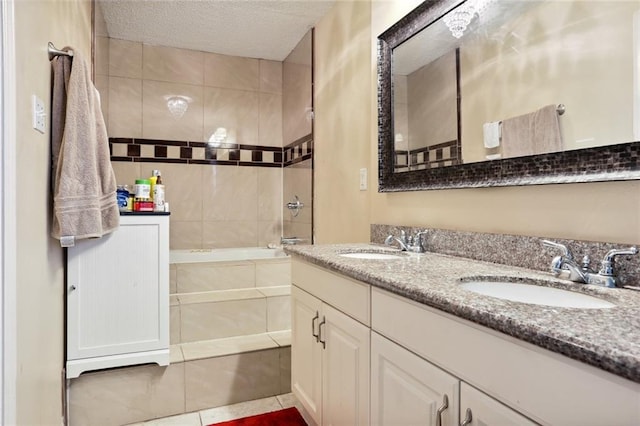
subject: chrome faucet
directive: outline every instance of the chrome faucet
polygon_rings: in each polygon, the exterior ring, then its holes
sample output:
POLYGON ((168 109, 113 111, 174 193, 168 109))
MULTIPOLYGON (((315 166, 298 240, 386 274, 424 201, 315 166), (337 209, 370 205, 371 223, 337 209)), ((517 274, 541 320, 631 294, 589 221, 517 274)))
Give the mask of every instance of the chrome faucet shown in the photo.
POLYGON ((590 268, 590 259, 588 255, 583 256, 581 266, 575 261, 569 248, 565 245, 547 240, 542 240, 545 246, 557 248, 561 251, 561 255, 554 257, 551 263, 551 271, 558 277, 576 282, 599 285, 606 287, 621 287, 620 279, 616 276, 615 265, 615 257, 621 255, 634 255, 638 253, 638 249, 635 246, 628 249, 614 249, 609 251, 605 256, 601 262, 601 266, 597 273, 590 268))
POLYGON ((427 231, 420 231, 415 234, 411 236, 407 236, 406 232, 402 229, 400 232, 400 237, 392 235, 388 235, 385 240, 385 245, 389 245, 391 246, 393 242, 396 242, 402 251, 408 251, 418 253, 422 253, 426 252, 426 242, 423 236, 427 234, 427 231))

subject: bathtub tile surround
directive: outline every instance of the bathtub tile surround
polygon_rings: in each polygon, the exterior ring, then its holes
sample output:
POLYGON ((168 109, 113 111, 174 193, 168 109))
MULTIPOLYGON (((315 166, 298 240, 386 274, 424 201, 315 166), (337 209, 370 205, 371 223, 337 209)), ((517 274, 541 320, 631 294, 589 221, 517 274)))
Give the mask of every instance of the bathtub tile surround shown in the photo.
POLYGON ((241 248, 216 250, 172 250, 170 268, 171 285, 170 306, 171 364, 168 368, 151 365, 130 367, 112 371, 88 372, 71 381, 69 389, 71 405, 70 417, 72 426, 90 424, 119 425, 186 413, 290 392, 291 339, 290 334, 290 258, 280 250, 241 248), (146 401, 148 388, 155 396, 146 401), (139 402, 140 406, 129 409, 139 402))
MULTIPOLYGON (((232 260, 214 261, 215 256, 222 258, 241 254, 252 249, 225 249, 227 250, 197 251, 192 253, 186 250, 173 252, 174 263, 170 264, 170 270, 175 277, 177 294, 172 295, 177 304, 172 307, 172 329, 171 340, 172 344, 286 330, 290 330, 290 285, 291 281, 290 262, 289 257, 278 257, 263 259, 232 260)), ((255 250, 257 257, 264 255, 278 255, 277 251, 266 249, 255 250)))
MULTIPOLYGON (((243 247, 261 247, 271 243, 278 243, 284 229, 285 236, 297 236, 311 241, 311 161, 313 142, 308 136, 282 148, 250 146, 248 151, 241 144, 240 155, 245 151, 252 155, 261 152, 261 161, 241 161, 179 158, 188 147, 192 156, 199 155, 196 150, 206 151, 192 142, 139 140, 123 138, 112 138, 112 164, 119 184, 132 184, 137 177, 150 175, 153 169, 160 169, 166 186, 166 197, 171 209, 171 231, 170 244, 172 249, 243 247), (284 206, 283 193, 288 196, 298 195, 306 207, 296 219, 290 217, 290 213, 284 206), (146 147, 149 157, 139 157, 145 153, 146 147), (158 158, 157 153, 168 156, 158 158)), ((226 152, 225 158, 234 150, 219 149, 226 152)))
POLYGON ((109 138, 112 161, 135 162, 160 162, 186 164, 201 164, 270 167, 286 167, 310 159, 313 153, 313 141, 310 134, 282 148, 265 145, 249 145, 228 143, 215 145, 204 142, 185 140, 153 139, 115 137, 109 138))
POLYGON ((120 425, 148 419, 184 413, 186 392, 185 383, 184 363, 179 363, 164 367, 148 365, 82 374, 79 378, 71 380, 69 387, 69 417, 71 425, 90 425, 94 424, 111 425, 120 425))
MULTIPOLYGON (((543 246, 541 240, 547 239, 567 245, 577 260, 581 260, 583 255, 589 255, 591 259, 591 267, 598 270, 600 261, 609 250, 614 249, 627 248, 631 246, 622 244, 561 239, 482 233, 411 227, 376 224, 371 224, 371 243, 383 244, 386 237, 391 234, 399 235, 401 230, 405 230, 408 234, 427 229, 426 240, 427 251, 437 253, 483 261, 532 269, 546 272, 550 270, 551 259, 559 254, 556 250, 543 246)), ((640 286, 640 255, 634 256, 621 256, 616 258, 616 268, 625 285, 640 286)))
POLYGON ((283 190, 284 204, 294 201, 296 194, 305 207, 299 211, 298 215, 294 217, 291 210, 289 210, 285 207, 283 213, 283 236, 288 237, 296 237, 301 238, 307 243, 312 243, 312 174, 310 173, 312 166, 312 160, 310 159, 296 163, 290 167, 286 167, 283 171, 284 175, 284 188, 283 190))
MULTIPOLYGON (((260 246, 279 242, 283 228, 283 169, 307 161, 313 154, 310 116, 311 64, 299 64, 301 53, 291 52, 295 60, 282 62, 230 56, 100 37, 99 47, 108 52, 97 52, 97 69, 110 138, 112 161, 118 183, 132 185, 136 178, 149 175, 154 168, 162 171, 171 210, 171 249, 194 248, 260 246), (176 119, 168 111, 166 98, 172 95, 188 96, 188 108, 182 117, 176 119), (251 181, 239 188, 244 172, 236 169, 251 170, 251 181), (255 169, 274 169, 269 171, 255 173, 255 169)), ((302 44, 310 59, 310 32, 302 44)))
POLYGON ((266 396, 273 396, 280 393, 280 354, 278 350, 250 352, 219 358, 202 359, 185 363, 185 381, 190 384, 187 391, 189 395, 186 401, 186 412, 224 405, 236 402, 234 393, 240 385, 243 389, 243 400, 257 399, 266 396))
POLYGON ((265 350, 248 345, 252 351, 181 362, 172 360, 171 366, 144 365, 113 370, 86 373, 71 381, 69 388, 70 401, 69 412, 70 425, 93 425, 116 426, 186 413, 290 392, 289 387, 290 375, 281 371, 282 363, 290 363, 290 347, 273 347, 265 350))
MULTIPOLYGON (((283 149, 279 147, 236 144, 222 144, 218 146, 212 146, 206 143, 194 141, 121 138, 110 138, 112 161, 141 162, 160 162, 186 164, 233 165, 238 166, 283 167, 283 149), (153 147, 144 153, 148 155, 143 155, 142 147, 153 147)), ((307 155, 311 154, 311 149, 305 147, 307 155)), ((289 154, 294 148, 289 148, 287 152, 289 154)))
POLYGON ((283 169, 263 167, 239 167, 154 163, 123 162, 116 161, 112 163, 119 183, 132 183, 136 177, 151 175, 152 170, 157 169, 161 170, 166 190, 166 199, 169 203, 171 211, 170 249, 224 248, 233 247, 265 247, 269 243, 279 243, 282 232, 282 183, 283 169))

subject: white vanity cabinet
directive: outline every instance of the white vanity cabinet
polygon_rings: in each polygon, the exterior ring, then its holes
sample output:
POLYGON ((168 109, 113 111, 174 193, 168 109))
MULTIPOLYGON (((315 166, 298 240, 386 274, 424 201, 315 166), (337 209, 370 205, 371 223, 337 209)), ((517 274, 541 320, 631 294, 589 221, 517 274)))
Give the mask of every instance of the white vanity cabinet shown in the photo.
POLYGON ((369 425, 369 359, 370 337, 369 320, 370 286, 365 284, 347 279, 295 259, 292 263, 292 382, 292 391, 317 425, 369 425))
POLYGON ((459 407, 459 380, 404 348, 373 332, 371 339, 371 424, 376 426, 391 425, 457 426, 459 407))
POLYGON ((484 425, 501 426, 532 426, 536 424, 518 413, 479 391, 399 345, 373 332, 371 345, 371 409, 372 425, 380 426, 413 425, 440 426, 457 426, 461 424, 468 426, 484 425))
MULTIPOLYGON (((466 426, 482 426, 486 425, 499 426, 509 426, 513 425, 522 426, 535 426, 537 424, 485 394, 470 386, 466 383, 462 382, 460 388, 460 398, 461 404, 460 417, 461 415, 460 424, 466 426)), ((577 425, 582 423, 574 423, 577 425)))
MULTIPOLYGON (((531 425, 535 424, 579 426, 628 426, 640 424, 640 385, 601 370, 415 302, 377 288, 372 288, 372 315, 371 324, 374 336, 378 333, 393 341, 401 348, 411 352, 460 380, 459 424, 472 425, 531 425), (465 423, 466 409, 471 409, 471 423, 465 423)), ((386 402, 372 399, 372 407, 386 402)), ((386 425, 395 425, 391 419, 386 425)))
POLYGON ((84 371, 146 363, 169 364, 169 215, 131 215, 121 216, 119 229, 99 239, 82 240, 68 250, 67 267, 67 361, 66 366, 67 378, 76 378, 84 371))
POLYGON ((361 425, 369 423, 378 426, 423 425, 457 425, 526 426, 535 424, 577 426, 640 426, 640 385, 591 366, 405 298, 294 258, 292 262, 293 289, 292 354, 292 391, 318 425, 361 425), (371 369, 368 381, 369 355, 371 369))

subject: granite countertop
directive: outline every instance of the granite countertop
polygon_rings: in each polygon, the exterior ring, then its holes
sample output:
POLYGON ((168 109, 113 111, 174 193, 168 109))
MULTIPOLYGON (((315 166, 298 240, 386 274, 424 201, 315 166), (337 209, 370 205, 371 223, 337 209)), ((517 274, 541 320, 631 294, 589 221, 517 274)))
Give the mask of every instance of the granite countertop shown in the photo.
POLYGON ((411 254, 388 247, 370 244, 341 244, 331 245, 285 246, 285 252, 306 261, 443 311, 612 373, 640 384, 640 291, 625 289, 612 289, 575 283, 557 279, 550 273, 432 253, 411 254), (598 297, 614 304, 614 308, 596 309, 562 308, 520 303, 477 294, 459 287, 460 280, 490 277, 498 281, 516 278, 560 288, 569 289, 598 297), (358 251, 402 253, 400 259, 384 260, 373 260, 346 258, 338 254, 358 251))

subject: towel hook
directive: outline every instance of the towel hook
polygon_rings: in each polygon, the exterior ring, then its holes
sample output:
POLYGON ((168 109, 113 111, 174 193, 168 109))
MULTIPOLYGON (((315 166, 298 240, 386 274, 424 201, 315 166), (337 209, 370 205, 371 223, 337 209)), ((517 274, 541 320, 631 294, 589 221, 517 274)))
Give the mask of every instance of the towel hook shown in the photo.
POLYGON ((52 42, 48 42, 48 55, 50 62, 54 57, 61 56, 66 56, 73 57, 73 51, 63 51, 56 48, 52 42))
POLYGON ((566 108, 564 104, 558 104, 556 108, 558 115, 563 115, 565 112, 566 108))

